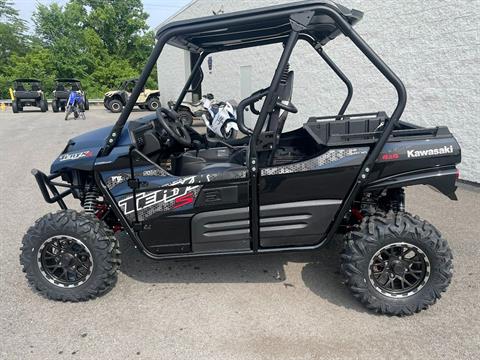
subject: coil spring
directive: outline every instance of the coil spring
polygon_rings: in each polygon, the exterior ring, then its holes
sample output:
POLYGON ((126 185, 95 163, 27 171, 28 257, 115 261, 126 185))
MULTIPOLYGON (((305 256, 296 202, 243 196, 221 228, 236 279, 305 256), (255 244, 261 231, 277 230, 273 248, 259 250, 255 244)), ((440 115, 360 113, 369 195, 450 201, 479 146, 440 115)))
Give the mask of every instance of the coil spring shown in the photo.
POLYGON ((98 193, 98 189, 94 188, 86 192, 83 206, 85 213, 90 214, 95 214, 96 209, 97 207, 99 194, 98 193))

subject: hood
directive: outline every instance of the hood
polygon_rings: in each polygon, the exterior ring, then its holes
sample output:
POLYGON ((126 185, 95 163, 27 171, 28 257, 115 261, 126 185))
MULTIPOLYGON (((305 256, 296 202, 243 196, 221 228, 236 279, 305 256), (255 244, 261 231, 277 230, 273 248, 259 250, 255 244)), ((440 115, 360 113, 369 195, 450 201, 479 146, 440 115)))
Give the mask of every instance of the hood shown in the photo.
POLYGON ((69 140, 64 150, 56 159, 52 164, 50 172, 52 173, 57 173, 70 168, 81 170, 92 170, 95 160, 104 144, 106 139, 110 133, 112 126, 108 126, 106 127, 88 132, 69 140))
MULTIPOLYGON (((69 140, 63 152, 56 158, 51 167, 50 172, 52 174, 74 169, 77 170, 92 171, 98 156, 103 146, 113 127, 112 125, 85 133, 69 140)), ((123 156, 128 153, 132 143, 130 138, 129 131, 132 122, 127 122, 123 129, 115 146, 115 151, 110 154, 106 157, 101 158, 103 162, 107 162, 114 161, 117 156, 123 156)), ((136 123, 140 122, 143 123, 151 120, 155 115, 151 115, 135 120, 136 123)))
POLYGON ((120 93, 120 91, 118 90, 112 90, 114 91, 109 91, 106 93, 105 94, 106 97, 110 97, 114 95, 115 94, 120 93))
MULTIPOLYGON (((90 171, 93 170, 96 160, 105 142, 111 131, 113 126, 109 126, 102 128, 85 133, 69 140, 63 152, 56 158, 51 167, 50 173, 57 173, 71 169, 90 171)), ((131 143, 128 131, 128 126, 126 126, 122 132, 116 147, 124 147, 128 149, 131 143)))

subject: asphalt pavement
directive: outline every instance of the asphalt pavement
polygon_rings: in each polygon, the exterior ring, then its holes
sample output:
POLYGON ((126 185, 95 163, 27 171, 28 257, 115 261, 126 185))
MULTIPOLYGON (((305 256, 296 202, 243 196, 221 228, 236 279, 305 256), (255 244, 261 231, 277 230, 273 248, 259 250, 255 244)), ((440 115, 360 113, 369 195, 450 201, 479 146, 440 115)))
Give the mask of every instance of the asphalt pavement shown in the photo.
MULTIPOLYGON (((15 115, 10 112, 0 112, 0 227, 2 231, 0 241, 0 359, 345 359, 480 359, 480 353, 480 192, 467 189, 458 189, 459 201, 455 202, 427 187, 417 187, 407 190, 407 210, 429 220, 445 235, 453 251, 455 271, 452 284, 439 302, 428 310, 410 317, 402 318, 375 315, 365 310, 348 292, 339 273, 340 242, 318 253, 215 258, 211 259, 155 262, 140 255, 125 238, 121 239, 123 262, 116 287, 103 297, 84 303, 65 303, 49 301, 36 294, 29 288, 19 265, 19 250, 23 234, 34 221, 46 213, 57 210, 56 206, 45 203, 30 173, 31 167, 48 171, 52 161, 65 146, 69 138, 95 128, 112 124, 118 116, 97 108, 88 112, 86 120, 64 121, 62 114, 31 112, 15 115)), ((138 117, 146 113, 134 112, 131 117, 138 117)), ((68 202, 72 207, 79 208, 74 202, 68 202)))

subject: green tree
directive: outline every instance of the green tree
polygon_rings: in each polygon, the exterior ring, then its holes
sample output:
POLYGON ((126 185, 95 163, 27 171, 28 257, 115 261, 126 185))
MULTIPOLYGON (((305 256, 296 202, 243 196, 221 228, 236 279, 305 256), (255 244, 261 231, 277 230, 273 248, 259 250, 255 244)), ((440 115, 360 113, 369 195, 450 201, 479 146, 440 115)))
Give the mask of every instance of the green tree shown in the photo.
MULTIPOLYGON (((118 85, 121 79, 138 76, 154 44, 154 37, 152 32, 148 30, 147 19, 149 15, 144 12, 141 0, 70 0, 66 5, 62 6, 55 3, 48 5, 37 4, 37 8, 33 16, 39 47, 43 47, 46 53, 40 53, 36 47, 32 51, 32 56, 39 59, 45 60, 47 51, 49 55, 49 64, 39 68, 36 72, 28 68, 21 60, 17 67, 36 73, 50 71, 44 75, 50 80, 46 81, 48 85, 56 77, 75 77, 81 79, 90 98, 101 97, 105 91, 118 85)), ((47 91, 51 91, 50 86, 47 91)))
POLYGON ((114 55, 124 59, 128 59, 132 66, 137 67, 145 61, 145 56, 150 50, 154 42, 153 33, 148 31, 149 28, 147 24, 148 14, 144 12, 141 0, 77 0, 84 6, 89 8, 90 10, 86 19, 86 25, 94 30, 102 40, 110 55, 114 55))
POLYGON ((8 89, 10 85, 8 70, 12 60, 11 57, 17 54, 24 55, 28 50, 28 38, 25 34, 27 28, 25 20, 20 19, 18 11, 14 8, 11 2, 6 0, 0 0, 0 82, 0 98, 4 98, 8 97, 8 89))
MULTIPOLYGON (((0 55, 1 59, 8 59, 10 55, 17 53, 26 53, 27 43, 25 33, 27 29, 25 21, 19 18, 19 14, 17 10, 13 8, 12 3, 6 0, 0 0, 0 55)), ((2 68, 0 64, 0 72, 2 68)))

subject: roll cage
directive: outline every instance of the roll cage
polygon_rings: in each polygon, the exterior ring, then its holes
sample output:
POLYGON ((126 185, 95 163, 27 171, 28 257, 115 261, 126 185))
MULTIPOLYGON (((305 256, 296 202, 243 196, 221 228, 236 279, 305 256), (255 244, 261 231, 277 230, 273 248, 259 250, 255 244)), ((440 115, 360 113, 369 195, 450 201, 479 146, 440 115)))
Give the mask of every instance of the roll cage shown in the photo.
POLYGON ((61 84, 66 84, 70 87, 72 87, 74 85, 76 85, 79 90, 82 90, 81 81, 77 79, 73 78, 58 78, 56 79, 55 80, 56 84, 56 88, 61 84))
POLYGON ((122 90, 127 90, 127 89, 131 84, 133 85, 132 87, 133 89, 138 82, 140 80, 137 78, 133 78, 131 79, 126 79, 122 81, 119 87, 119 90, 124 91, 122 90))
POLYGON ((29 84, 32 89, 35 87, 35 89, 42 90, 43 88, 42 82, 40 80, 31 78, 18 78, 20 79, 15 79, 13 82, 13 89, 17 91, 25 91, 23 85, 25 84, 29 84))
MULTIPOLYGON (((248 163, 252 189, 257 189, 260 172, 258 161, 261 154, 269 149, 268 141, 262 132, 266 121, 277 105, 277 101, 281 79, 293 50, 299 40, 306 40, 312 45, 323 59, 348 87, 347 96, 336 118, 341 119, 352 98, 353 90, 351 83, 323 50, 323 46, 341 34, 346 35, 396 89, 398 97, 395 109, 385 123, 361 168, 324 241, 318 247, 332 238, 357 195, 367 180, 376 160, 398 122, 405 108, 407 96, 403 83, 352 27, 364 16, 360 11, 348 9, 328 0, 311 0, 282 5, 170 23, 159 29, 156 36, 157 42, 137 83, 125 107, 106 140, 100 156, 107 156, 115 146, 118 138, 160 54, 167 43, 195 54, 198 58, 175 106, 181 103, 203 61, 208 54, 225 51, 279 43, 283 44, 284 48, 269 87, 243 100, 237 108, 237 118, 241 129, 251 134, 248 163), (265 98, 253 130, 248 130, 243 121, 243 110, 258 101, 259 96, 265 98)), ((252 248, 254 252, 258 250, 260 225, 259 220, 259 200, 257 192, 251 191, 252 248)))

